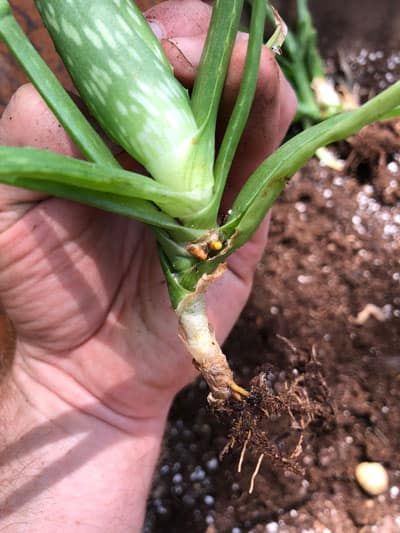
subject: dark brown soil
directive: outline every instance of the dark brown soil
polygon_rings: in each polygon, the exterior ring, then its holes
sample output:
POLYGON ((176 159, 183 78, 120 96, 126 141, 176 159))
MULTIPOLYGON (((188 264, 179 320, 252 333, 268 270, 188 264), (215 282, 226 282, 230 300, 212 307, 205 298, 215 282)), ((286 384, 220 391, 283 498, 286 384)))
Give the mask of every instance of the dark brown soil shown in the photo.
MULTIPOLYGON (((207 408, 205 384, 199 381, 181 393, 174 404, 148 509, 146 533, 226 533, 256 532, 305 533, 394 533, 400 531, 400 219, 399 191, 400 173, 399 126, 393 123, 337 147, 341 155, 348 158, 348 168, 341 176, 313 161, 293 179, 274 211, 269 247, 257 273, 252 297, 225 347, 239 382, 245 386, 260 369, 269 394, 267 407, 279 406, 263 429, 272 451, 263 458, 252 495, 248 494, 251 479, 260 456, 260 448, 249 445, 245 450, 241 474, 237 472, 240 455, 253 421, 246 418, 242 433, 236 431, 236 447, 220 459, 220 455, 233 435, 224 417, 217 417, 207 408), (373 498, 365 495, 355 482, 354 467, 362 460, 379 461, 389 470, 390 488, 386 494, 373 498), (278 401, 287 386, 302 401, 289 410, 278 401), (356 324, 357 315, 371 303, 376 311, 361 325, 356 324), (305 402, 314 414, 311 424, 303 407, 305 402), (304 452, 297 457, 299 442, 304 452), (291 415, 300 426, 297 430, 291 415), (290 464, 281 459, 292 458, 290 464)), ((364 3, 359 17, 359 1, 314 2, 320 20, 330 20, 325 31, 321 33, 335 71, 339 68, 346 81, 360 85, 363 99, 400 77, 399 32, 393 31, 400 17, 396 0, 386 0, 383 7, 370 0, 364 3), (383 33, 390 33, 390 52, 383 53, 383 33), (376 47, 355 44, 359 36, 364 43, 378 38, 376 47), (335 37, 342 51, 332 50, 331 41, 335 37), (350 12, 339 5, 354 7, 350 12)), ((68 81, 32 13, 33 0, 14 0, 21 21, 63 79, 68 81)), ((23 78, 17 76, 15 65, 3 56, 0 47, 0 109, 23 78)), ((0 320, 0 336, 8 326, 0 320)), ((256 417, 260 404, 254 403, 256 417)))
MULTIPOLYGON (((328 387, 327 407, 333 406, 333 413, 326 413, 305 431, 299 463, 304 472, 299 474, 279 461, 264 457, 252 494, 248 494, 251 478, 261 451, 247 446, 241 473, 237 472, 241 450, 249 432, 247 425, 236 448, 220 460, 220 454, 231 438, 230 424, 214 416, 206 405, 207 390, 201 381, 179 395, 172 411, 163 453, 148 510, 146 532, 239 532, 391 533, 400 532, 400 207, 399 199, 400 165, 399 122, 367 129, 359 136, 337 147, 341 156, 348 158, 348 168, 341 176, 313 160, 292 180, 283 197, 275 207, 268 250, 258 270, 252 297, 225 347, 240 383, 247 385, 257 369, 263 368, 271 393, 278 394, 285 385, 304 373, 314 353, 328 387), (357 463, 367 460, 380 462, 388 469, 391 487, 386 494, 373 498, 366 495, 356 483, 354 472, 357 463), (381 322, 372 314, 359 326, 356 317, 369 304, 376 305, 381 322)), ((281 416, 269 423, 270 441, 287 458, 291 421, 281 416)), ((365 70, 356 64, 360 59, 370 65, 369 54, 359 53, 352 56, 354 79, 366 78, 365 70)), ((377 55, 380 70, 398 55, 377 55)), ((311 380, 303 389, 309 392, 319 381, 311 380)), ((372 77, 369 92, 377 90, 377 78, 372 77)), ((398 77, 400 61, 396 60, 394 75, 398 77)), ((292 439, 289 454, 298 441, 292 439)))

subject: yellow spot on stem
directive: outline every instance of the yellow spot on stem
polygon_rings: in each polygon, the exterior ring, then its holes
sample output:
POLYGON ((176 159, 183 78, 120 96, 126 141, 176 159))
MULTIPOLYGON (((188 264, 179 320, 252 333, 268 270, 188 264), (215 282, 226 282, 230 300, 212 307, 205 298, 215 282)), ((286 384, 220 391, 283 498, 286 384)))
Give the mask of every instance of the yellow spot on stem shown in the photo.
POLYGON ((223 243, 219 240, 214 240, 210 242, 209 246, 211 250, 216 252, 220 251, 223 247, 223 243))

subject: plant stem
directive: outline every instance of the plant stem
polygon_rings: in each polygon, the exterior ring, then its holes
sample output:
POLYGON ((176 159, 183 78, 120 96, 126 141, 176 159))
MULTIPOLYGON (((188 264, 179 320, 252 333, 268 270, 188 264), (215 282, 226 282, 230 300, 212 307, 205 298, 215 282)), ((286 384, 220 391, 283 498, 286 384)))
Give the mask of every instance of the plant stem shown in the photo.
POLYGON ((216 340, 214 333, 211 331, 206 312, 205 296, 201 290, 190 294, 181 302, 177 309, 177 313, 179 320, 181 336, 187 349, 193 357, 195 365, 209 386, 211 393, 210 399, 215 400, 227 400, 232 394, 234 398, 239 400, 249 395, 248 393, 234 382, 233 375, 226 358, 216 340))
POLYGON ((212 17, 199 68, 192 92, 191 105, 196 121, 199 127, 205 128, 210 132, 210 136, 214 137, 219 104, 232 51, 240 20, 244 0, 216 0, 214 3, 212 17))
POLYGON ((256 90, 263 38, 267 4, 265 0, 256 0, 253 4, 248 46, 245 65, 240 90, 223 139, 214 168, 215 180, 215 188, 212 201, 208 207, 203 213, 200 224, 204 227, 211 227, 217 225, 217 218, 222 196, 237 148, 248 119, 256 90))

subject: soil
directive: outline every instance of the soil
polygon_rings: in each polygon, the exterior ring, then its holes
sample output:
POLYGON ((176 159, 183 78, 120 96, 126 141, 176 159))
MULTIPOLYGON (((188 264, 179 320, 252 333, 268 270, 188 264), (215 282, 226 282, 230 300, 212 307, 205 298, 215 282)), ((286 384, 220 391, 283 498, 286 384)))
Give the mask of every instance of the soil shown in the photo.
MULTIPOLYGON (((247 446, 239 474, 238 465, 251 423, 243 427, 235 450, 220 456, 231 440, 232 415, 237 422, 237 414, 229 412, 229 421, 215 415, 206 404, 207 390, 201 381, 186 389, 177 399, 171 413, 162 456, 148 508, 146 532, 238 533, 242 532, 391 533, 400 532, 400 244, 400 122, 389 122, 363 130, 361 134, 336 147, 340 156, 347 160, 346 171, 339 175, 314 159, 294 177, 274 209, 268 249, 259 267, 250 301, 225 346, 239 383, 247 386, 257 370, 262 370, 270 392, 276 398, 300 377, 302 392, 308 397, 319 390, 316 405, 325 409, 302 434, 302 453, 296 460, 287 462, 299 442, 288 416, 273 413, 268 428, 272 450, 264 455, 252 494, 248 493, 252 476, 260 456, 260 448, 247 446), (387 493, 372 498, 363 492, 355 480, 355 467, 362 461, 378 461, 388 470, 391 485, 387 493), (309 365, 319 368, 310 374, 309 365)), ((400 74, 400 55, 361 49, 346 58, 354 82, 362 84, 361 98, 381 89, 400 74)))
MULTIPOLYGON (((314 160, 295 176, 274 209, 268 248, 256 276, 252 297, 225 346, 239 383, 249 387, 253 376, 260 371, 264 379, 252 382, 255 419, 260 405, 271 413, 263 432, 269 436, 270 451, 263 456, 251 496, 248 492, 261 452, 258 446, 245 445, 254 421, 232 411, 218 418, 207 405, 205 383, 198 381, 179 395, 171 412, 160 462, 149 502, 145 533, 228 533, 254 532, 305 533, 394 533, 400 531, 400 212, 399 194, 400 170, 399 123, 393 122, 364 131, 362 135, 336 147, 340 156, 347 159, 346 171, 339 175, 314 160), (380 496, 370 497, 355 483, 355 465, 365 460, 381 462, 390 474, 389 490, 380 496), (267 403, 253 392, 259 386, 268 391, 267 403), (221 453, 236 435, 236 446, 221 458, 221 453), (243 424, 236 433, 231 431, 232 417, 243 424), (242 451, 242 472, 237 472, 242 451)), ((329 50, 331 70, 340 71, 345 81, 360 85, 362 100, 400 77, 400 56, 397 40, 397 52, 356 45, 342 54, 329 50)), ((68 81, 31 12, 32 0, 14 1, 24 25, 64 81, 68 81)), ((23 78, 15 76, 16 66, 0 54, 0 109, 23 78)), ((10 326, 0 317, 0 335, 5 339, 10 326)), ((328 24, 331 34, 338 25, 345 36, 342 24, 328 24)), ((2 344, 1 350, 12 350, 12 344, 2 344)), ((321 12, 330 6, 319 2, 321 12)), ((396 0, 387 0, 393 11, 396 0)), ((393 30, 391 40, 399 39, 393 30)))

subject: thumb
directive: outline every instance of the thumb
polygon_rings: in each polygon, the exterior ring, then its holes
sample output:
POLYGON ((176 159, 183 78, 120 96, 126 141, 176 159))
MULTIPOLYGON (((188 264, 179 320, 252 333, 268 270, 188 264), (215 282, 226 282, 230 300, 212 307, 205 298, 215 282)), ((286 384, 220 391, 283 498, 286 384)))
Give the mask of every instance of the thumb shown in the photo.
POLYGON ((145 16, 152 27, 156 35, 161 39, 168 39, 178 37, 192 37, 206 33, 210 22, 212 12, 212 8, 200 0, 168 0, 144 12, 145 16))
POLYGON ((169 0, 152 8, 144 13, 155 34, 160 40, 163 48, 174 70, 175 76, 186 86, 190 88, 193 83, 200 60, 212 12, 211 7, 199 0, 169 0))
MULTIPOLYGON (((43 148, 71 156, 79 156, 79 152, 58 121, 39 94, 30 83, 22 86, 15 92, 0 119, 0 146, 9 146, 43 148)), ((0 185, 0 234, 9 228, 27 212, 28 212, 35 203, 46 198, 46 194, 6 185, 0 185)))

